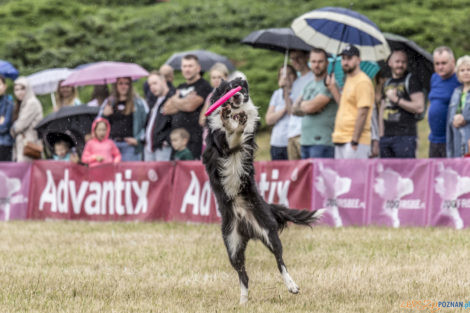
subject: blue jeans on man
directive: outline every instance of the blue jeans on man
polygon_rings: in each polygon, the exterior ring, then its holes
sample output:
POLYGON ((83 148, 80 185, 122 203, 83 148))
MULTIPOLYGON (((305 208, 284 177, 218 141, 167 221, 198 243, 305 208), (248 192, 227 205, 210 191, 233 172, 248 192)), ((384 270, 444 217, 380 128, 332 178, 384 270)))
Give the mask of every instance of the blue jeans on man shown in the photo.
POLYGON ((384 136, 380 138, 379 147, 380 145, 380 158, 416 158, 416 140, 417 140, 415 136, 384 136))
POLYGON ((308 146, 302 145, 301 148, 301 153, 302 159, 315 158, 334 158, 334 146, 324 145, 312 145, 308 146))

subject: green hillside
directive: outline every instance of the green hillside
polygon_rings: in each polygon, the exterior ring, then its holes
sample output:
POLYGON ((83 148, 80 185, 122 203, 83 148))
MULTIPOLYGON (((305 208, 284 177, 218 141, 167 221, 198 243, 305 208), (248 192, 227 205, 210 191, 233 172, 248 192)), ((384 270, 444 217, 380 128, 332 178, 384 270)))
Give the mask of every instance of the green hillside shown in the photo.
MULTIPOLYGON (((277 88, 276 73, 283 60, 283 54, 252 48, 238 42, 253 30, 271 27, 288 27, 294 18, 313 9, 326 6, 344 6, 365 14, 384 31, 399 34, 412 39, 429 51, 438 45, 446 44, 452 47, 459 56, 470 50, 470 43, 467 27, 470 21, 468 10, 469 1, 465 0, 401 0, 325 1, 279 0, 275 1, 227 0, 196 1, 184 0, 171 0, 164 2, 145 0, 132 1, 94 0, 67 1, 63 0, 0 0, 0 59, 9 60, 26 75, 42 69, 57 67, 74 67, 80 64, 104 60, 126 61, 139 63, 149 70, 159 67, 172 53, 192 49, 207 49, 227 56, 248 77, 254 101, 264 113, 273 90, 277 88)), ((86 88, 80 94, 85 101, 89 92, 86 88)), ((49 100, 45 97, 46 107, 49 100)))

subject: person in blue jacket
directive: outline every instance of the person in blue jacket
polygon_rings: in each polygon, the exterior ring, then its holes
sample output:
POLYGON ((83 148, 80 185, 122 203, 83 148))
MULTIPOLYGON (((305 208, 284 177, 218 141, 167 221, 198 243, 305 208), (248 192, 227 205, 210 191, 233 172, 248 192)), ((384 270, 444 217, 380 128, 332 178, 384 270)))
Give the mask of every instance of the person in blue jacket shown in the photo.
POLYGON ((12 124, 12 114, 14 105, 12 98, 8 95, 6 93, 7 86, 5 77, 0 75, 0 161, 12 161, 12 153, 13 139, 10 133, 10 128, 12 124))
POLYGON ((468 153, 468 143, 470 139, 470 59, 470 55, 466 55, 458 59, 456 69, 457 78, 463 85, 455 89, 452 95, 447 116, 446 145, 446 149, 447 157, 461 157, 468 153))

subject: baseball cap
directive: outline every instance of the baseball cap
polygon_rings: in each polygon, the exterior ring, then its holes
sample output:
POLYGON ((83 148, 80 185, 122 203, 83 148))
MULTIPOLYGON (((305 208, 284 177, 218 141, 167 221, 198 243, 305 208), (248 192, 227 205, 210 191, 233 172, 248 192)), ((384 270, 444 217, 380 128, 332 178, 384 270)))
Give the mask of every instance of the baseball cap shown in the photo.
POLYGON ((358 48, 356 46, 352 45, 347 45, 342 51, 339 55, 341 56, 345 55, 346 56, 360 56, 360 52, 358 48))

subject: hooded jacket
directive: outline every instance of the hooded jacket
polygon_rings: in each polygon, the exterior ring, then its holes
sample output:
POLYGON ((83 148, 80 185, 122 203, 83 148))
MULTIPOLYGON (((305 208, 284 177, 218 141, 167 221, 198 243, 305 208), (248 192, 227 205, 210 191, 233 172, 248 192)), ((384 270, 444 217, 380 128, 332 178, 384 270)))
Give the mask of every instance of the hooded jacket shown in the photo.
POLYGON ((115 144, 109 137, 110 129, 110 125, 107 119, 103 118, 97 118, 92 125, 92 138, 86 144, 83 151, 82 156, 82 162, 87 164, 90 166, 96 166, 105 163, 117 163, 121 161, 121 155, 118 148, 115 144), (105 122, 107 126, 107 131, 104 139, 101 141, 96 138, 95 130, 97 125, 100 122, 105 122), (101 162, 96 159, 101 156, 103 159, 101 162))
POLYGON ((31 159, 23 155, 24 146, 29 142, 40 143, 36 130, 34 129, 43 117, 42 105, 36 97, 26 77, 20 77, 15 80, 14 84, 24 86, 26 93, 20 105, 18 117, 14 122, 10 129, 10 133, 15 139, 15 143, 13 151, 13 159, 17 161, 30 161, 31 159))

